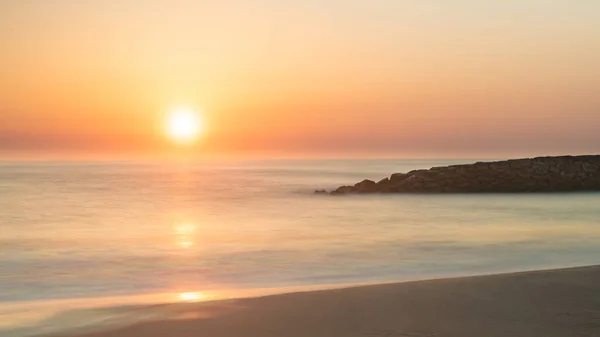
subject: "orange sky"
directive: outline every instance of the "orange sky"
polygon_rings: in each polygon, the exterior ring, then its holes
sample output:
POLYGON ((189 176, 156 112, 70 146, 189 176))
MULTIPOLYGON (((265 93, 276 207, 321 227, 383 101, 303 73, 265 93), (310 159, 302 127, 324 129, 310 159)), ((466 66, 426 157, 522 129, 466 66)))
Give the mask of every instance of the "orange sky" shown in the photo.
POLYGON ((173 106, 184 105, 202 111, 207 133, 194 148, 185 150, 200 154, 242 156, 318 156, 481 157, 600 152, 600 19, 600 1, 504 1, 496 3, 472 0, 443 1, 357 0, 222 0, 218 1, 166 0, 129 1, 115 0, 0 1, 0 156, 120 156, 164 154, 181 151, 161 131, 164 115, 173 106))

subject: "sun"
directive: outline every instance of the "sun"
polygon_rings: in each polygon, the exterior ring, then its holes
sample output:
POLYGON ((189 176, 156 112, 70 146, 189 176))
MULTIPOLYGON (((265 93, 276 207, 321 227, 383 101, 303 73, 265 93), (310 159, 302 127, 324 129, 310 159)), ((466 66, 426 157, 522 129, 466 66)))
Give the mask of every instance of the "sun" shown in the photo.
POLYGON ((193 110, 186 108, 178 108, 170 111, 167 117, 165 126, 167 135, 173 140, 179 143, 183 143, 187 144, 192 143, 199 138, 203 130, 203 125, 199 115, 193 110))

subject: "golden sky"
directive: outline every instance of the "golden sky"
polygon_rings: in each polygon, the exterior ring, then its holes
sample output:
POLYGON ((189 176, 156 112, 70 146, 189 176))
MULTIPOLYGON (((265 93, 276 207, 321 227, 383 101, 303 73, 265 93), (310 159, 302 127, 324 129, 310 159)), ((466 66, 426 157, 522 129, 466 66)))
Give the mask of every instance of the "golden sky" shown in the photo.
POLYGON ((201 113, 207 131, 190 152, 213 155, 302 156, 494 157, 499 156, 600 152, 600 19, 600 1, 516 1, 296 0, 86 0, 12 0, 0 1, 0 154, 7 156, 76 155, 150 155, 179 151, 162 130, 166 113, 175 106, 187 106, 201 113))

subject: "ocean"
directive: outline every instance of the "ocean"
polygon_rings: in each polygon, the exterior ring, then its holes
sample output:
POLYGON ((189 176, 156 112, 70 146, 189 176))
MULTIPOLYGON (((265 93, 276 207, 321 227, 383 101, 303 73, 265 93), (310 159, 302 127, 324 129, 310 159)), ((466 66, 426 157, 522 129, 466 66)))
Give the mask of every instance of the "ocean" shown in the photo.
POLYGON ((165 312, 147 311, 133 315, 131 309, 143 304, 204 300, 350 285, 473 275, 596 264, 600 263, 600 193, 533 194, 364 195, 332 197, 312 194, 315 189, 331 189, 367 178, 376 181, 394 173, 435 166, 473 162, 478 160, 279 160, 224 162, 183 161, 173 162, 0 162, 0 336, 18 337, 70 331, 84 328, 152 318, 165 312))

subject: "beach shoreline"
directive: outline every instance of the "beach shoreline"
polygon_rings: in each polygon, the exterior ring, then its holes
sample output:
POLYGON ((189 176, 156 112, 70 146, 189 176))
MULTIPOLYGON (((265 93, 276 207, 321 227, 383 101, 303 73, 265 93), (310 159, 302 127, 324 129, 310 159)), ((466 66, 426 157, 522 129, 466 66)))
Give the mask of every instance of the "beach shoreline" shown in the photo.
POLYGON ((303 291, 257 297, 204 302, 163 305, 164 313, 173 314, 126 326, 114 327, 92 331, 55 334, 50 336, 109 337, 160 336, 183 337, 201 335, 218 337, 241 336, 379 336, 449 337, 490 336, 595 336, 600 334, 600 265, 476 276, 366 285, 321 290, 303 291))
POLYGON ((0 337, 16 337, 88 331, 109 321, 102 329, 114 327, 113 321, 125 325, 172 316, 148 307, 157 304, 213 299, 211 291, 224 291, 227 298, 239 298, 231 292, 270 288, 279 294, 297 290, 289 287, 318 287, 329 284, 339 288, 357 283, 372 284, 600 264, 599 193, 495 195, 482 194, 424 195, 372 195, 361 197, 325 198, 308 193, 316 184, 330 187, 364 178, 376 179, 392 172, 409 172, 424 167, 464 164, 464 160, 407 160, 399 159, 309 160, 243 163, 228 166, 196 164, 180 165, 87 162, 83 165, 48 163, 3 166, 1 174, 9 178, 5 187, 3 239, 0 261, 0 337))

